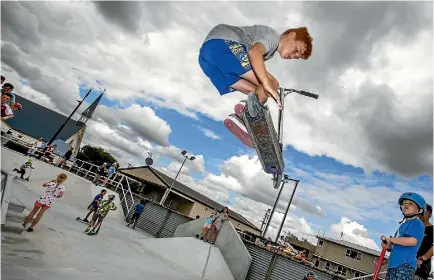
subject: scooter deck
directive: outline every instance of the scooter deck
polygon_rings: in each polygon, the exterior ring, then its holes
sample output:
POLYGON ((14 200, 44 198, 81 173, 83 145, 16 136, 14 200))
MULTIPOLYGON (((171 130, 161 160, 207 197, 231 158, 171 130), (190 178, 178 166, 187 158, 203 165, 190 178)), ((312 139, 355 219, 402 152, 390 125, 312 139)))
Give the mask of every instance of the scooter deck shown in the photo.
POLYGON ((84 224, 89 225, 89 223, 83 220, 79 217, 77 217, 76 220, 84 224))
POLYGON ((285 166, 281 149, 278 140, 278 136, 273 124, 273 122, 268 108, 264 107, 259 112, 256 117, 252 117, 249 113, 247 107, 243 112, 243 119, 259 158, 265 172, 269 174, 280 174, 284 172, 285 166))

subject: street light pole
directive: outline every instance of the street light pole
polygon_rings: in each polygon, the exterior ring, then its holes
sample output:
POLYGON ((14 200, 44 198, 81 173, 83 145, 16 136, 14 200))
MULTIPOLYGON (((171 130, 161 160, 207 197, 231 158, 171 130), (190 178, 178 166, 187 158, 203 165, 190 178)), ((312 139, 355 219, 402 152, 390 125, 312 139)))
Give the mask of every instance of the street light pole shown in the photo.
POLYGON ((290 179, 288 176, 288 180, 294 181, 295 183, 295 185, 288 204, 286 210, 281 224, 275 239, 276 244, 277 242, 279 237, 286 219, 289 209, 296 191, 299 181, 299 180, 290 179))
POLYGON ((160 205, 164 205, 164 203, 168 196, 175 183, 177 178, 181 171, 187 159, 191 160, 191 161, 195 159, 193 156, 189 158, 190 157, 186 156, 187 151, 185 150, 184 150, 180 153, 184 156, 184 160, 173 181, 169 188, 166 190, 163 196, 163 197, 160 202, 160 205))
POLYGON ((71 118, 84 101, 88 96, 91 93, 92 89, 90 89, 86 94, 81 101, 78 101, 79 104, 76 107, 73 111, 68 117, 65 121, 59 128, 49 141, 45 146, 42 151, 37 157, 37 159, 41 159, 41 158, 45 153, 48 148, 60 133, 66 124, 71 118))

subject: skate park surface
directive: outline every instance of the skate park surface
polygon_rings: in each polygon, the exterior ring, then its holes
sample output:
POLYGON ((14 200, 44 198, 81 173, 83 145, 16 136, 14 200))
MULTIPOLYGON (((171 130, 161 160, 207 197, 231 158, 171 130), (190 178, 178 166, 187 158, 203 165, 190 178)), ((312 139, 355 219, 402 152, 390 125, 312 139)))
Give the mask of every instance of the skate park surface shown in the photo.
MULTIPOLYGON (((41 279, 51 280, 58 279, 66 280, 79 279, 135 279, 140 278, 161 280, 178 279, 230 280, 234 279, 219 249, 216 247, 190 237, 164 238, 156 238, 139 229, 133 230, 125 226, 123 211, 117 194, 115 202, 119 209, 109 213, 102 225, 98 235, 90 236, 84 234, 85 224, 75 221, 76 217, 84 217, 87 212, 87 207, 93 198, 101 189, 90 182, 76 175, 34 159, 33 164, 35 168, 31 173, 29 182, 13 179, 10 201, 27 206, 23 214, 27 215, 32 208, 35 201, 44 190, 42 183, 53 179, 62 172, 68 175, 64 197, 57 200, 51 208, 47 210, 43 217, 32 233, 25 231, 20 235, 2 231, 2 251, 1 278, 8 280, 41 279)), ((1 147, 1 169, 12 174, 13 168, 19 168, 28 158, 23 155, 1 147)))

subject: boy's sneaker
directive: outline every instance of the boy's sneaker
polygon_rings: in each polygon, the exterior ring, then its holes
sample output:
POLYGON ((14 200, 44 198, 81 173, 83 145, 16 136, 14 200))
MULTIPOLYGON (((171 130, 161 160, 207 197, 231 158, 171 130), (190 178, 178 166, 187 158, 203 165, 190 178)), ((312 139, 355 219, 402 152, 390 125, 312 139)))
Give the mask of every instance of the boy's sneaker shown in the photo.
POLYGON ((247 109, 248 111, 250 116, 254 118, 259 114, 263 114, 265 110, 269 109, 264 105, 262 105, 259 101, 257 93, 253 92, 252 92, 248 94, 247 103, 246 101, 247 109))
POLYGON ((229 118, 225 119, 224 122, 225 125, 228 129, 230 131, 244 144, 249 147, 254 148, 253 144, 243 123, 242 119, 241 119, 235 114, 231 114, 229 118))
POLYGON ((91 229, 91 227, 87 227, 84 232, 86 233, 90 233, 89 232, 91 229))
MULTIPOLYGON (((241 101, 241 102, 235 105, 234 110, 236 115, 242 120, 243 120, 243 118, 242 114, 246 107, 246 101, 241 101)), ((244 121, 242 122, 245 127, 244 121)))

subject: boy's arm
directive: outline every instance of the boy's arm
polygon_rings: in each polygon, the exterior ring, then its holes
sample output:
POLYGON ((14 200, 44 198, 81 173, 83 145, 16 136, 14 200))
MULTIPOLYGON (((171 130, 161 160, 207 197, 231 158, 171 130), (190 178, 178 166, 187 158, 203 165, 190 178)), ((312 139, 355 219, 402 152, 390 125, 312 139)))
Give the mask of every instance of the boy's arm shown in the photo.
POLYGON ((43 187, 47 187, 47 184, 53 182, 57 181, 56 180, 53 180, 49 181, 45 183, 43 183, 42 187, 43 185, 43 187))
POLYGON ((426 260, 430 259, 433 255, 433 247, 431 247, 425 254, 420 257, 421 259, 425 261, 426 260))
POLYGON ((418 240, 414 237, 390 237, 386 238, 386 240, 394 244, 395 244, 403 246, 414 246, 417 244, 418 240))
POLYGON ((7 115, 3 117, 1 117, 1 120, 6 120, 14 117, 14 116, 12 113, 11 115, 7 115))
POLYGON ((277 80, 270 74, 266 71, 264 59, 265 51, 266 51, 264 46, 262 43, 256 42, 253 46, 249 48, 248 53, 251 64, 253 69, 259 80, 259 82, 263 84, 265 90, 271 94, 276 101, 280 107, 281 106, 280 101, 277 94, 278 84, 277 80))

